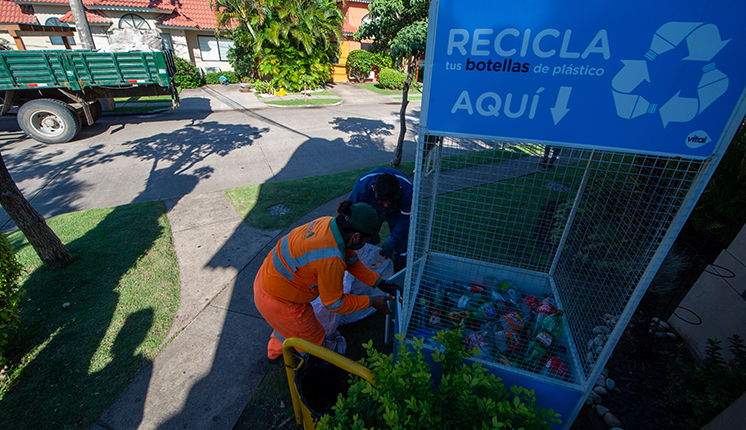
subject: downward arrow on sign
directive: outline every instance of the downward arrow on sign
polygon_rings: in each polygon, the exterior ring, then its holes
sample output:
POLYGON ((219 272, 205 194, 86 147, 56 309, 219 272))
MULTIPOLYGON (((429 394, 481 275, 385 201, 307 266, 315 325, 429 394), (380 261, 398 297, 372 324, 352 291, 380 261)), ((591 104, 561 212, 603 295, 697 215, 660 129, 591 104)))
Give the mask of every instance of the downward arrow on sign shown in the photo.
POLYGON ((558 97, 554 108, 550 108, 554 121, 555 125, 570 111, 567 108, 567 104, 568 104, 572 87, 568 87, 562 86, 559 91, 558 97))

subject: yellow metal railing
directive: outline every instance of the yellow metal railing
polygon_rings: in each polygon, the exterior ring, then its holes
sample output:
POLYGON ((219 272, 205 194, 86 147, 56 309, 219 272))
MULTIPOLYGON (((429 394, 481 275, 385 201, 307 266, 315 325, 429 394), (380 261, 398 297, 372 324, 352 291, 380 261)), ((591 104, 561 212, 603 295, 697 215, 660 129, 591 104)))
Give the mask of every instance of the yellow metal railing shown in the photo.
POLYGON ((286 339, 283 343, 283 355, 295 416, 297 425, 303 425, 305 430, 310 430, 315 429, 315 424, 310 412, 301 401, 295 382, 295 373, 299 369, 303 362, 296 365, 293 353, 293 348, 297 348, 302 350, 309 354, 322 359, 350 373, 358 376, 373 384, 373 374, 368 368, 341 355, 304 339, 294 337, 286 339))

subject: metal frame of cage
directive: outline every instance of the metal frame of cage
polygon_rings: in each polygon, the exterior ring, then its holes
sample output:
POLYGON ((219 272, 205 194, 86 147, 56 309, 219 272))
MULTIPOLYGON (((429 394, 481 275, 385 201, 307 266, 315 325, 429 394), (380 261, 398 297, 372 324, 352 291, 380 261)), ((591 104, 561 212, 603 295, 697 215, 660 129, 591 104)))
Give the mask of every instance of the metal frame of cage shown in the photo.
MULTIPOLYGON (((508 382, 537 390, 537 403, 561 411, 564 429, 571 426, 659 267, 716 167, 719 154, 705 160, 557 146, 558 156, 553 165, 543 163, 545 146, 533 143, 508 142, 428 135, 421 129, 417 152, 405 288, 396 330, 406 335, 404 341, 410 343, 413 337, 428 337, 437 329, 450 327, 447 314, 434 318, 428 290, 435 282, 460 284, 464 292, 470 283, 484 284, 487 276, 510 281, 525 295, 552 296, 563 313, 565 332, 556 342, 567 348, 564 359, 570 370, 562 376, 556 373, 539 374, 522 362, 506 362, 506 353, 473 356, 508 382)), ((472 316, 471 330, 488 321, 472 316)), ((426 342, 425 346, 434 349, 439 345, 426 342)))

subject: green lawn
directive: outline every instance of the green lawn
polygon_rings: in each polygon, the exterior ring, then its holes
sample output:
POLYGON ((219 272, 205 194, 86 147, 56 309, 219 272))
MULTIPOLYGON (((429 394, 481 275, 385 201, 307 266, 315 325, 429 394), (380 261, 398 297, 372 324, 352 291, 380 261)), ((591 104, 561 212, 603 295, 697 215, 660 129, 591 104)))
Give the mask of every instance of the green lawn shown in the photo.
POLYGON ((282 106, 295 106, 316 105, 320 105, 335 104, 341 101, 341 98, 325 98, 319 99, 309 98, 305 100, 299 99, 268 101, 263 102, 266 104, 282 106))
POLYGON ((161 95, 159 96, 152 96, 130 97, 114 98, 115 103, 127 103, 138 102, 143 103, 162 102, 166 102, 171 103, 171 95, 161 95))
MULTIPOLYGON (((352 191, 355 181, 364 173, 375 167, 385 167, 381 165, 331 174, 248 186, 224 191, 227 196, 249 227, 266 230, 284 229, 290 225, 296 220, 321 204, 352 191), (269 213, 269 209, 281 203, 291 209, 288 213, 279 216, 269 213)), ((400 164, 400 170, 413 178, 414 162, 400 164)))
MULTIPOLYGON (((401 95, 403 90, 397 90, 385 89, 381 87, 379 83, 360 83, 355 85, 357 85, 380 94, 389 95, 401 95)), ((411 86, 409 91, 409 95, 413 96, 422 94, 421 89, 411 86)))
POLYGON ((179 299, 179 280, 178 269, 164 203, 154 202, 77 212, 50 218, 47 222, 74 255, 74 262, 64 269, 47 270, 21 232, 11 233, 9 238, 26 273, 22 282, 26 295, 20 306, 20 326, 5 349, 9 360, 8 367, 0 380, 0 412, 4 429, 61 429, 84 428, 102 412, 140 371, 144 369, 159 353, 177 308, 179 299))

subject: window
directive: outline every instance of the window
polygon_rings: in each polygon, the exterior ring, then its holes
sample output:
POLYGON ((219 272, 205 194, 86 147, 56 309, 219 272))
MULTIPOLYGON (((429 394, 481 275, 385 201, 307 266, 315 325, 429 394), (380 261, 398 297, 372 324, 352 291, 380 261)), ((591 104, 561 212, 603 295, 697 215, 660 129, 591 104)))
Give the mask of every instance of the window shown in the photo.
POLYGON ((173 50, 173 44, 171 36, 169 33, 161 33, 163 44, 165 50, 173 50))
POLYGON ((201 57, 203 61, 228 61, 227 52, 234 45, 233 41, 226 39, 217 39, 216 37, 202 36, 198 36, 199 45, 201 53, 201 57))
POLYGON ((140 30, 150 30, 150 26, 145 19, 135 14, 125 14, 120 18, 119 23, 119 29, 130 28, 140 30))
MULTIPOLYGON (((70 27, 65 23, 60 22, 58 18, 48 18, 45 22, 45 26, 70 27)), ((50 36, 50 43, 53 45, 64 45, 64 42, 62 36, 50 36)), ((75 45, 75 41, 73 37, 68 37, 68 41, 70 45, 75 45)))

